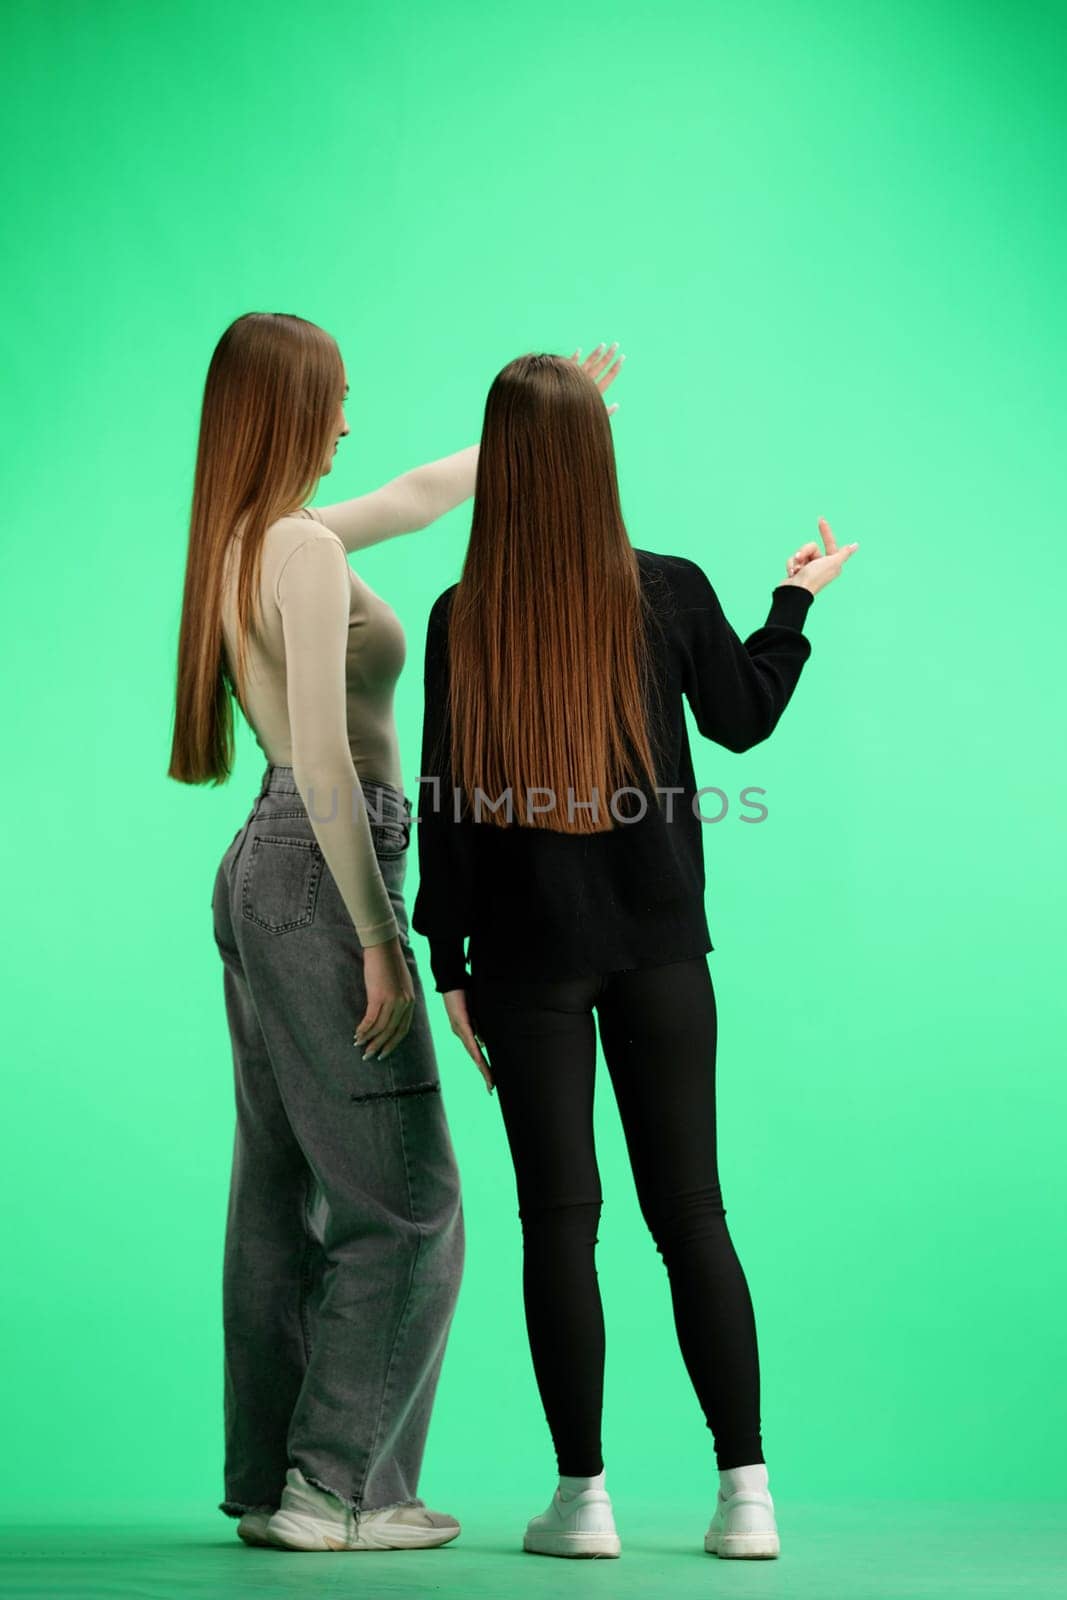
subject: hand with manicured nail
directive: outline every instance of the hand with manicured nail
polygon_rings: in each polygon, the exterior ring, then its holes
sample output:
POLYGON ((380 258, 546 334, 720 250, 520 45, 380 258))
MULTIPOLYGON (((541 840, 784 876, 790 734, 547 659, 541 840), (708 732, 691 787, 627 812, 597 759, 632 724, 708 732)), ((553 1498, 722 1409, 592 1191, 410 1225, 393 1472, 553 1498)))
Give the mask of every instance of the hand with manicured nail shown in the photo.
POLYGON ((844 564, 858 547, 857 542, 838 548, 831 527, 825 518, 819 518, 818 526, 823 542, 823 551, 813 540, 796 551, 787 561, 787 582, 816 593, 839 574, 844 564))
POLYGON ((494 1083, 491 1066, 484 1052, 484 1042, 477 1031, 477 1024, 470 1012, 466 988, 460 988, 443 992, 443 999, 453 1032, 459 1039, 478 1068, 486 1084, 487 1090, 492 1093, 494 1083))
MULTIPOLYGON (((608 348, 601 344, 581 363, 583 369, 593 377, 602 394, 618 376, 622 364, 626 359, 624 355, 614 356, 619 347, 617 341, 608 348)), ((607 407, 608 416, 612 415, 618 408, 618 403, 607 407)), ((582 353, 578 348, 570 359, 577 361, 582 353)))

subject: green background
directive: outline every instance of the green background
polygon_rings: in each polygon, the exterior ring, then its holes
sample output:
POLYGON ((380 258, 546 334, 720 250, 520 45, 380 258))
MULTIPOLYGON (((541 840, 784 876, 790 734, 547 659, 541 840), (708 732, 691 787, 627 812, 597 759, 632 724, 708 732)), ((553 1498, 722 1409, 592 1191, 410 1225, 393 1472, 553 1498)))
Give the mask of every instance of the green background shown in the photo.
MULTIPOLYGON (((296 311, 336 335, 349 368, 351 431, 316 499, 340 499, 477 439, 488 383, 513 355, 620 340, 629 360, 611 394, 624 514, 634 544, 700 560, 742 636, 760 624, 785 560, 824 516, 859 551, 809 614, 813 655, 774 739, 739 757, 692 736, 697 781, 727 790, 731 814, 705 832, 713 973, 720 1009, 720 1156, 728 1220, 754 1295, 760 1337, 765 1452, 778 1499, 1063 1494, 1063 772, 1061 552, 1064 522, 1064 7, 1038 4, 611 4, 186 5, 22 4, 7 22, 4 301, 3 647, 7 817, 3 832, 5 1115, 4 1514, 34 1516, 63 1493, 90 1510, 221 1498, 221 1250, 234 1118, 229 1044, 208 903, 218 861, 253 801, 263 764, 246 729, 234 780, 216 792, 167 780, 178 618, 200 393, 212 347, 229 320, 248 309, 296 311), (767 822, 742 824, 736 796, 747 783, 767 789, 767 822)), ((431 1503, 457 1512, 499 1492, 540 1510, 555 1477, 525 1341, 514 1186, 498 1113, 431 991, 429 999, 466 1197, 469 1257, 420 1487, 431 1503)), ((599 1260, 609 1335, 604 1441, 611 1488, 711 1503, 713 1452, 675 1344, 665 1274, 639 1216, 605 1073, 596 1109, 606 1195, 599 1260)), ((433 598, 460 575, 470 503, 432 527, 365 552, 354 564, 402 616, 410 644, 396 706, 407 790, 416 795, 424 622, 433 598)))

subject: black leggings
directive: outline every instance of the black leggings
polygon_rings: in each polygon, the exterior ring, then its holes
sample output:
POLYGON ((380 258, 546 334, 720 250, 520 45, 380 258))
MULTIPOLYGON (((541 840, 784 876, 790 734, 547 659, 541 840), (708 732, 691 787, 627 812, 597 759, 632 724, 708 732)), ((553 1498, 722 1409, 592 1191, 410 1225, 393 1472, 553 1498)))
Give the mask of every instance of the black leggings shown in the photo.
POLYGON ((594 1142, 595 1006, 602 1048, 616 1096, 642 1212, 668 1271, 679 1346, 713 1439, 719 1469, 763 1461, 759 1412, 759 1370, 755 1322, 748 1286, 726 1225, 717 1169, 715 1088, 716 1004, 708 963, 704 957, 660 966, 550 982, 471 976, 470 1009, 491 1065, 513 1160, 524 1248, 523 1291, 533 1366, 561 1474, 594 1475, 603 1467, 601 1432, 605 1335, 595 1258, 602 1195, 594 1142))

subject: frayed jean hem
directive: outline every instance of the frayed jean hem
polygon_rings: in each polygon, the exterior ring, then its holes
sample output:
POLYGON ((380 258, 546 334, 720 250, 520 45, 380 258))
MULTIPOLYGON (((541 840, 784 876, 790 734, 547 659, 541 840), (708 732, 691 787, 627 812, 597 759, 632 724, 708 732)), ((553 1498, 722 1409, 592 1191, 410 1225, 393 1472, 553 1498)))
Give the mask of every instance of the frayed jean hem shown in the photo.
POLYGON ((381 1505, 368 1506, 358 1499, 341 1494, 328 1484, 301 1468, 302 1473, 306 1482, 327 1493, 343 1503, 358 1519, 361 1514, 366 1515, 396 1509, 402 1506, 425 1507, 425 1501, 420 1498, 392 1502, 381 1505))
MULTIPOLYGON (((384 1505, 369 1507, 357 1503, 348 1497, 342 1496, 320 1480, 305 1473, 305 1481, 332 1495, 348 1507, 358 1519, 360 1513, 364 1515, 406 1507, 425 1507, 425 1501, 420 1498, 388 1503, 384 1505)), ((247 1513, 266 1510, 273 1512, 278 1507, 224 1500, 216 1507, 228 1517, 238 1519, 247 1513)))
POLYGON ((249 1512, 265 1510, 275 1511, 276 1507, 259 1504, 252 1504, 234 1501, 225 1500, 216 1507, 228 1517, 239 1518, 249 1512))

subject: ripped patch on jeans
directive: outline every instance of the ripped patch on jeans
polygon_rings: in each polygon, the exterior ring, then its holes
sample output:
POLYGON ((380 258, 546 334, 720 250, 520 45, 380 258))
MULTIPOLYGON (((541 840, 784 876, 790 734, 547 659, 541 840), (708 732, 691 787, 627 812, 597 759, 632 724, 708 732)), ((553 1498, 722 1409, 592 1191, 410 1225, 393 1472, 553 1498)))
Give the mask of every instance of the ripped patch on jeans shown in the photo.
POLYGON ((393 1089, 351 1094, 350 1100, 361 1102, 367 1101, 390 1100, 405 1096, 416 1095, 435 1092, 440 1092, 440 1080, 435 1080, 393 1089))

